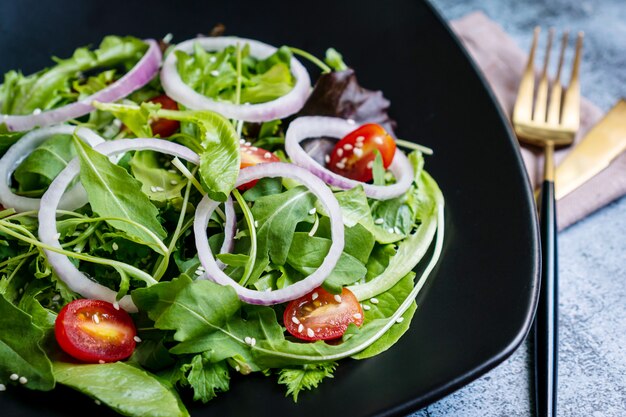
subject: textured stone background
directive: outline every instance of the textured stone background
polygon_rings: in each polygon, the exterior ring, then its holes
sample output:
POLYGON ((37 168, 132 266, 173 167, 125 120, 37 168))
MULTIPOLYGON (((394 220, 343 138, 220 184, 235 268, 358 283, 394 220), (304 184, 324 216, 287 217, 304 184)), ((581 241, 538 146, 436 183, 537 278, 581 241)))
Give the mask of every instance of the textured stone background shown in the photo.
MULTIPOLYGON (((626 196, 559 234, 560 312, 559 415, 571 417, 626 417, 626 196)), ((475 10, 481 10, 505 28, 524 50, 528 50, 534 25, 585 32, 585 52, 582 71, 582 93, 606 111, 619 97, 626 97, 626 0, 431 0, 446 19, 453 19, 475 10)), ((528 340, 511 358, 481 378, 438 402, 416 413, 410 417, 512 417, 532 415, 531 390, 532 365, 528 340)))

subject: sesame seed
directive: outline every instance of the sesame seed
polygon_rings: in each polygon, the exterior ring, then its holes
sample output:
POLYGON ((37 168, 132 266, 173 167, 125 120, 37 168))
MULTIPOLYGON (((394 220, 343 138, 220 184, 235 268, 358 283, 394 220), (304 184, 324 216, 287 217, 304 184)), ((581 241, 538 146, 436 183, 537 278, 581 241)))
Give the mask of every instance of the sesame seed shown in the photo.
POLYGON ((318 294, 319 293, 315 292, 311 295, 313 296, 311 297, 313 301, 317 299, 318 298, 318 294))
POLYGON ((115 242, 113 243, 112 244, 112 250, 114 250, 115 251, 119 249, 119 245, 115 242))
POLYGON ((0 392, 5 391, 6 391, 6 386, 4 384, 0 384, 0 392))
POLYGON ((28 381, 29 380, 25 377, 23 376, 19 378, 19 383, 23 385, 27 383, 28 381))
POLYGON ((161 192, 165 191, 164 190, 164 188, 159 186, 155 187, 156 189, 156 191, 161 192))
POLYGON ((34 108, 33 115, 37 115, 42 113, 40 112, 42 112, 40 108, 36 108, 35 110, 34 108))
POLYGON ((378 144, 382 145, 383 143, 383 139, 380 137, 375 137, 374 141, 375 141, 376 144, 378 144))
POLYGON ((372 304, 378 304, 379 302, 380 301, 376 298, 371 298, 370 301, 372 304))
POLYGON ((394 228, 390 228, 392 227, 388 228, 388 232, 390 233, 394 233, 394 228))
POLYGON ((367 164, 367 168, 370 169, 372 169, 373 168, 374 160, 370 160, 367 164))
POLYGON ((19 376, 17 374, 13 373, 14 374, 11 374, 9 378, 11 379, 9 380, 15 381, 19 379, 19 376))
POLYGON ((365 137, 363 136, 358 136, 356 139, 357 142, 363 142, 365 139, 365 137))
POLYGON ((100 319, 98 315, 96 314, 95 313, 92 317, 93 321, 97 324, 101 323, 100 322, 100 319))
POLYGON ((253 146, 250 148, 252 151, 256 151, 259 149, 257 147, 253 146))
POLYGON ((348 151, 353 149, 353 146, 350 144, 345 144, 343 147, 344 150, 348 151))
POLYGON ((336 152, 338 157, 342 157, 343 155, 343 150, 342 148, 338 148, 336 152))
POLYGON ((194 273, 196 274, 194 275, 201 276, 203 273, 203 271, 198 268, 199 269, 196 269, 194 273))
POLYGON ((404 321, 404 317, 398 317, 400 318, 396 319, 396 323, 402 323, 404 321))
POLYGON ((372 308, 368 305, 362 305, 363 309, 363 310, 368 311, 372 308))
POLYGON ((175 180, 171 180, 170 183, 172 185, 177 185, 178 183, 179 182, 175 180))
POLYGON ((120 308, 119 304, 118 302, 114 302, 113 305, 113 307, 117 310, 121 309, 120 308))
POLYGON ((93 402, 97 405, 101 405, 101 401, 100 400, 96 400, 93 402))
POLYGON ((298 318, 294 316, 292 318, 292 322, 296 324, 300 324, 300 322, 298 318))
POLYGON ((217 77, 219 75, 219 71, 215 70, 214 70, 210 72, 210 76, 211 75, 215 77, 217 77))
POLYGON ((360 313, 356 313, 352 315, 354 316, 353 317, 358 320, 362 318, 362 315, 360 313))
POLYGON ((237 365, 236 364, 235 369, 238 373, 239 372, 241 368, 239 367, 241 366, 237 365))
POLYGON ((250 344, 251 346, 255 346, 256 344, 256 340, 255 338, 251 338, 250 344))
POLYGON ((240 139, 240 141, 239 141, 241 145, 244 145, 246 141, 244 140, 246 139, 240 139))
POLYGON ((272 156, 273 155, 269 152, 267 152, 264 154, 264 158, 266 159, 270 159, 272 156))
POLYGON ((326 163, 329 163, 330 161, 330 157, 327 153, 327 155, 325 155, 324 159, 326 163))
POLYGON ((162 38, 163 42, 168 43, 173 39, 173 35, 172 33, 168 33, 162 38))
POLYGON ((298 332, 301 333, 303 332, 304 328, 305 327, 301 324, 299 324, 298 328, 298 332))
POLYGON ((354 125, 356 123, 354 119, 347 119, 346 122, 351 125, 354 125))
POLYGON ((212 56, 209 58, 209 62, 213 63, 216 62, 217 58, 216 56, 212 56))
POLYGON ((157 191, 155 186, 151 186, 150 189, 151 192, 155 193, 157 191))
POLYGON ((316 213, 316 209, 315 207, 313 208, 312 209, 308 211, 308 214, 312 215, 316 213))
POLYGON ((363 154, 363 152, 361 148, 357 147, 358 148, 354 148, 353 153, 355 155, 358 157, 361 157, 363 154))
POLYGON ((61 235, 61 233, 57 233, 55 236, 55 239, 58 240, 60 239, 61 235))
POLYGON ((251 142, 245 142, 245 145, 249 147, 251 146, 251 142))
POLYGON ((245 343, 249 345, 250 343, 251 345, 251 338, 247 336, 244 339, 245 343))
POLYGON ((59 301, 61 297, 59 296, 61 295, 57 294, 52 297, 52 301, 59 301))
POLYGON ((378 218, 373 222, 378 225, 379 225, 384 223, 384 219, 380 218, 378 218))
POLYGON ((314 331, 312 329, 308 328, 307 331, 307 335, 310 337, 314 337, 314 331))
POLYGON ((342 299, 340 295, 336 294, 335 296, 334 294, 334 299, 337 303, 341 303, 342 301, 342 299))
POLYGON ((254 223, 255 228, 258 228, 259 226, 259 222, 255 220, 254 223))
POLYGON ((169 169, 168 172, 171 173, 177 173, 177 171, 173 169, 169 169))
POLYGON ((347 157, 345 157, 341 159, 340 163, 345 164, 347 161, 347 157))
POLYGON ((18 294, 22 294, 24 291, 23 287, 22 289, 21 287, 18 292, 20 293, 18 294))
POLYGON ((143 340, 139 337, 138 336, 134 336, 134 338, 133 338, 136 343, 141 343, 142 341, 143 340))
POLYGON ((98 363, 100 364, 104 364, 107 363, 103 360, 99 360, 98 363))
POLYGON ((340 162, 336 164, 336 167, 340 169, 344 169, 345 167, 345 163, 342 163, 340 162))
POLYGON ((397 234, 402 234, 402 233, 398 227, 394 227, 394 233, 397 234))

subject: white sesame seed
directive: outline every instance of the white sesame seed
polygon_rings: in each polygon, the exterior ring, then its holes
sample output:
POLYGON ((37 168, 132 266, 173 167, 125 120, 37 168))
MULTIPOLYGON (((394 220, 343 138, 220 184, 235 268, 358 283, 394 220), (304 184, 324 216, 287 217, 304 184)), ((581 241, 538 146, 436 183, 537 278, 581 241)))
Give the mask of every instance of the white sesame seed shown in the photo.
POLYGON ((23 287, 22 289, 21 287, 18 292, 20 293, 18 294, 22 294, 24 291, 23 287))
POLYGON ((215 77, 219 76, 219 71, 215 70, 214 70, 210 72, 210 76, 211 75, 215 77))
POLYGON ((313 296, 311 297, 313 301, 317 299, 318 298, 318 294, 319 293, 315 292, 311 295, 313 296))
POLYGON ((346 122, 351 125, 354 125, 356 123, 354 119, 347 119, 346 122))
POLYGON ((161 192, 165 191, 164 190, 164 188, 159 186, 155 187, 156 189, 156 191, 161 192))
POLYGON ((179 182, 175 180, 171 180, 170 183, 172 185, 177 185, 178 183, 179 182))
POLYGON ((117 301, 113 303, 113 307, 117 310, 121 309, 120 308, 119 304, 117 301))
POLYGON ((196 274, 194 275, 201 276, 203 273, 203 271, 198 268, 199 269, 196 269, 194 273, 196 274))
POLYGON ((335 296, 334 294, 334 299, 337 303, 341 303, 342 301, 342 299, 340 295, 336 294, 335 296))
POLYGON ((138 336, 134 336, 134 338, 133 338, 136 343, 141 343, 142 341, 142 339, 138 336))
POLYGON ((238 373, 239 372, 241 368, 239 367, 241 366, 237 365, 236 364, 235 369, 238 373))
POLYGON ((256 340, 255 338, 251 338, 250 344, 251 346, 255 346, 256 344, 256 340))
POLYGON ((97 405, 101 405, 101 401, 100 400, 96 400, 93 402, 97 405))
POLYGON ((216 56, 212 56, 209 58, 209 62, 213 63, 216 62, 217 58, 216 56))
POLYGON ((345 157, 341 159, 340 163, 345 164, 347 161, 347 157, 345 157))
POLYGON ((363 136, 359 136, 356 138, 356 142, 363 142, 365 139, 365 137, 363 136))
POLYGON ((371 298, 370 301, 372 304, 378 304, 379 302, 380 301, 376 298, 371 298))
POLYGON ((61 298, 59 294, 57 294, 52 297, 52 301, 56 301, 55 302, 60 300, 60 298, 61 298))
POLYGON ((325 162, 328 163, 330 162, 330 157, 327 153, 324 158, 325 162))
POLYGON ((356 313, 352 315, 354 316, 353 317, 358 320, 362 318, 362 315, 360 313, 356 313))
POLYGON ((56 233, 55 238, 57 240, 59 240, 61 236, 61 233, 56 233))
POLYGON ((344 163, 338 162, 340 163, 336 163, 336 167, 340 169, 344 169, 345 167, 345 163, 344 163))
POLYGON ((355 155, 358 157, 361 157, 363 154, 363 152, 361 148, 357 147, 358 148, 354 148, 353 153, 355 155))
POLYGON ((94 314, 92 317, 93 321, 97 324, 101 323, 100 322, 100 319, 98 315, 99 314, 94 314))
POLYGON ((374 160, 370 160, 367 164, 367 168, 370 169, 372 169, 373 168, 374 160))
POLYGON ((314 331, 312 329, 308 328, 307 331, 307 335, 310 337, 314 337, 314 331))
POLYGON ((27 383, 28 381, 29 380, 25 377, 23 376, 19 378, 19 383, 23 385, 27 383))
POLYGON ((343 152, 344 152, 342 148, 338 148, 336 152, 338 157, 342 157, 343 156, 343 152))
POLYGON ((380 218, 378 218, 373 222, 378 225, 379 225, 384 223, 384 219, 380 218))
POLYGON ((155 186, 151 186, 150 189, 151 192, 155 193, 157 191, 155 186))
POLYGON ((0 392, 5 391, 6 391, 6 386, 4 384, 0 384, 0 392))
POLYGON ((258 228, 259 226, 259 222, 255 220, 254 223, 255 228, 258 228))
POLYGON ((249 142, 245 142, 245 145, 249 147, 251 146, 251 142, 247 141, 249 142))
POLYGON ((292 318, 292 322, 296 324, 300 324, 300 322, 298 318, 294 316, 292 318))
POLYGON ((397 234, 402 234, 402 233, 398 227, 394 227, 394 233, 397 234))
POLYGON ((177 171, 173 169, 169 169, 168 172, 171 173, 177 173, 177 171))
POLYGON ((9 378, 11 379, 9 380, 15 381, 19 379, 19 375, 18 375, 14 373, 12 374, 11 374, 9 378))
POLYGON ((396 323, 402 323, 404 321, 404 317, 398 317, 400 318, 396 319, 396 323))
POLYGON ((112 244, 112 250, 116 251, 117 250, 119 249, 119 245, 115 242, 113 243, 112 244))
POLYGON ((368 305, 362 305, 363 309, 363 310, 368 311, 372 308, 368 305))
POLYGON ((244 339, 245 343, 249 345, 250 343, 251 345, 251 338, 247 336, 244 339))
POLYGON ((240 139, 239 143, 242 145, 245 145, 245 141, 246 143, 245 139, 240 139))
POLYGON ((41 112, 42 112, 40 108, 36 108, 36 110, 35 108, 32 114, 35 115, 41 114, 41 112))
POLYGON ((383 139, 380 137, 375 137, 374 141, 375 141, 376 144, 378 144, 382 145, 383 143, 383 139))
POLYGON ((173 39, 173 35, 172 33, 168 33, 162 38, 163 42, 168 43, 173 39))
POLYGON ((344 150, 349 151, 353 149, 353 146, 350 144, 345 144, 343 147, 344 150))
POLYGON ((264 158, 266 159, 270 159, 272 156, 273 155, 269 152, 267 152, 264 154, 264 158))
POLYGON ((312 215, 316 213, 316 209, 315 207, 313 208, 312 209, 308 211, 308 214, 312 215))
POLYGON ((298 328, 298 332, 301 333, 303 332, 304 328, 305 327, 301 324, 299 324, 298 328))
POLYGON ((392 227, 388 228, 388 232, 390 233, 394 233, 394 228, 390 228, 392 227))
POLYGON ((103 360, 99 360, 98 363, 100 364, 104 364, 107 363, 103 360))
POLYGON ((253 146, 250 148, 252 151, 256 151, 259 149, 257 147, 253 146))

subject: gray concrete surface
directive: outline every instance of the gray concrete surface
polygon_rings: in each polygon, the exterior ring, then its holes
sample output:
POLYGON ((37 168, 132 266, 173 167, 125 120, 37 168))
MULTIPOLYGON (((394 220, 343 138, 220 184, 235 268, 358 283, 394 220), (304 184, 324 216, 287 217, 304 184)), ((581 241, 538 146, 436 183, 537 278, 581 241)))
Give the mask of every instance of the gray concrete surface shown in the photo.
MULTIPOLYGON (((559 234, 560 312, 559 415, 570 417, 626 417, 626 196, 559 234)), ((543 27, 554 26, 559 29, 583 30, 586 34, 585 56, 582 72, 582 93, 606 111, 619 97, 626 97, 626 2, 622 0, 431 0, 447 19, 453 19, 475 10, 481 10, 504 27, 524 50, 530 43, 532 28, 538 24, 543 27)), ((415 413, 410 417, 512 417, 533 415, 531 386, 532 368, 530 345, 528 341, 505 362, 481 378, 443 399, 415 413)))

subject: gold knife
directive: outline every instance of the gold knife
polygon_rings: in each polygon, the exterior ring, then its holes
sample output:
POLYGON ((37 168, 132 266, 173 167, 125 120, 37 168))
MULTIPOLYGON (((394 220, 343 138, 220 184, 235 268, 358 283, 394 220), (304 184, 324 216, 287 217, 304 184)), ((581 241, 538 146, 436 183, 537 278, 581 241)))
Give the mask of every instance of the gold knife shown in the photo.
POLYGON ((594 126, 557 167, 555 185, 556 198, 561 199, 608 166, 612 160, 626 150, 626 99, 621 99, 605 116, 599 123, 594 126))

